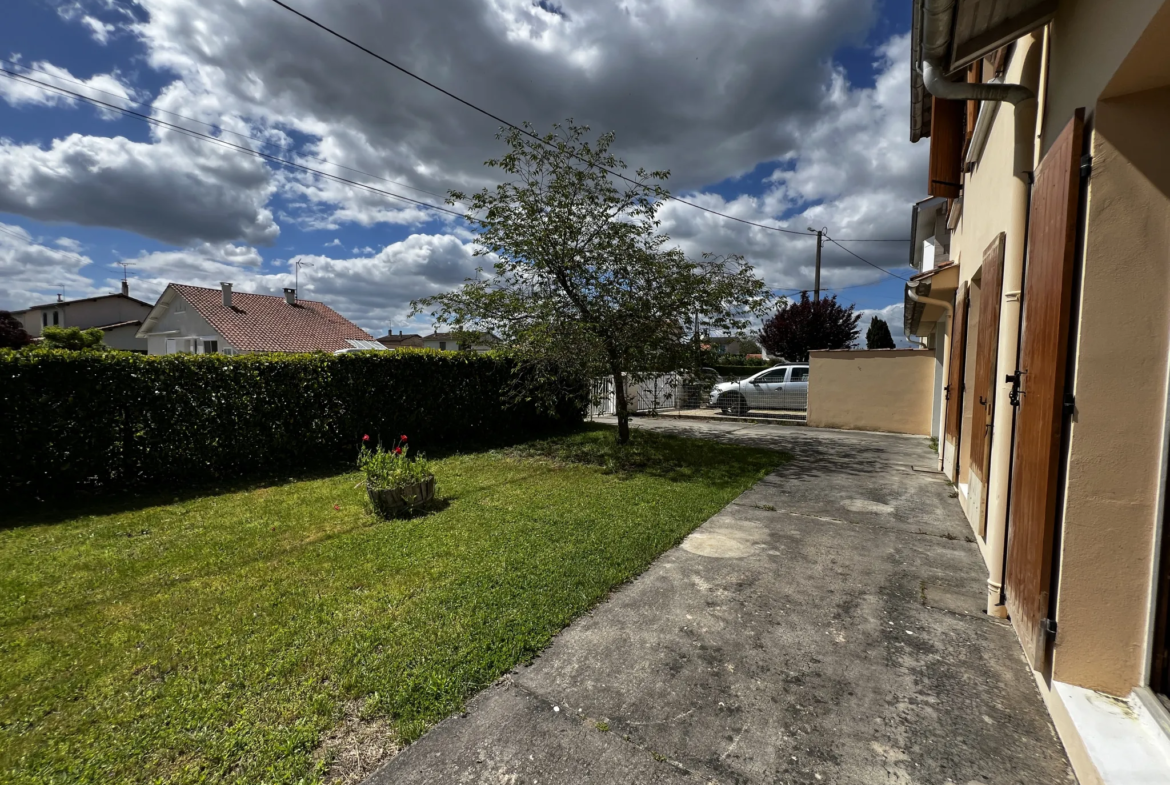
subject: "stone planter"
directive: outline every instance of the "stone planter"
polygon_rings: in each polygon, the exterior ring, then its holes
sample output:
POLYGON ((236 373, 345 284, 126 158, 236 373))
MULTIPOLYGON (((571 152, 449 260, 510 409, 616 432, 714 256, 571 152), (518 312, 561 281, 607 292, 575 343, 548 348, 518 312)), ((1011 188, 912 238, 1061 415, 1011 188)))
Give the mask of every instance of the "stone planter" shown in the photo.
POLYGON ((429 502, 435 497, 435 479, 432 474, 420 483, 393 489, 376 489, 367 485, 367 493, 374 508, 382 517, 390 518, 412 510, 429 502))

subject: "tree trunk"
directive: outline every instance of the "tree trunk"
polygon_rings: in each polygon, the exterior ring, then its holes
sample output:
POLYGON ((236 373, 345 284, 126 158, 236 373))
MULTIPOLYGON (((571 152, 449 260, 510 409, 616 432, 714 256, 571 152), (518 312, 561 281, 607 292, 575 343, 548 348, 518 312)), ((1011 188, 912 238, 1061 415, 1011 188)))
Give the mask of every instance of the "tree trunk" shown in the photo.
POLYGON ((614 369, 612 373, 614 385, 615 405, 615 410, 618 420, 618 432, 617 443, 623 445, 628 443, 630 436, 628 403, 626 392, 624 376, 620 370, 614 369))

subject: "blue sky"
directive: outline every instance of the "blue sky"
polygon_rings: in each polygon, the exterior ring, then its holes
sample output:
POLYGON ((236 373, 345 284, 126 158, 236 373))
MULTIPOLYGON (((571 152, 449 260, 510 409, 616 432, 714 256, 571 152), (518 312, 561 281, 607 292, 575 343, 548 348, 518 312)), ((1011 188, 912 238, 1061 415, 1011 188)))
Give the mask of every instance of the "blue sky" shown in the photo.
MULTIPOLYGON (((617 153, 634 165, 672 169, 671 189, 714 209, 765 224, 826 227, 834 237, 901 238, 908 234, 909 205, 921 196, 925 151, 907 142, 909 3, 888 0, 745 2, 737 16, 664 0, 563 2, 558 14, 527 0, 455 0, 443 9, 359 0, 300 0, 297 7, 512 121, 531 120, 540 128, 567 116, 617 134, 617 153)), ((302 296, 324 301, 372 332, 428 330, 426 317, 409 317, 409 300, 455 286, 478 265, 468 227, 445 216, 299 173, 8 79, 0 79, 0 233, 1 309, 112 291, 129 261, 132 292, 152 302, 168 280, 207 286, 231 279, 239 290, 275 292, 291 283, 299 260, 302 296)), ((7 0, 0 41, 4 69, 173 122, 227 139, 435 204, 449 188, 474 189, 494 182, 481 162, 498 151, 494 123, 321 33, 266 0, 7 0)), ((814 240, 755 229, 674 203, 663 209, 664 228, 689 252, 742 253, 781 294, 812 283, 814 240)), ((883 312, 900 334, 902 283, 827 244, 822 283, 861 308, 883 312)), ((845 243, 854 252, 907 277, 905 243, 845 243)))

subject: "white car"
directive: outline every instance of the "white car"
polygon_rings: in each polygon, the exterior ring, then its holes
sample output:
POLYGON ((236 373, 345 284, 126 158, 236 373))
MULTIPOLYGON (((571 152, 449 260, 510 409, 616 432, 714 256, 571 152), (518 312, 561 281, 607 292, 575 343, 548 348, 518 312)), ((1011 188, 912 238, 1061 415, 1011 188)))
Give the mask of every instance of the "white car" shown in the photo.
POLYGON ((712 389, 709 402, 711 406, 720 408, 723 412, 741 416, 751 409, 807 410, 809 365, 783 365, 765 369, 745 379, 717 384, 712 389))

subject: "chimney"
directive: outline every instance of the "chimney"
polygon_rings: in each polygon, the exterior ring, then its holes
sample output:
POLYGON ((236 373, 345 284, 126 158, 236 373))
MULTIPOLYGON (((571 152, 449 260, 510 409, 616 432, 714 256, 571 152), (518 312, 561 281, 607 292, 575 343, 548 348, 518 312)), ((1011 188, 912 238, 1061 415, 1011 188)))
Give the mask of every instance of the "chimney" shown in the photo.
POLYGON ((283 291, 286 302, 290 305, 296 305, 296 288, 284 288, 283 291))
POLYGON ((129 297, 129 289, 128 280, 123 279, 121 283, 121 295, 129 297))
POLYGON ((63 302, 63 295, 59 293, 57 295, 57 302, 63 302))
POLYGON ((403 331, 401 329, 399 332, 399 336, 401 336, 403 335, 403 331))
POLYGON ((222 301, 224 306, 230 308, 232 307, 232 283, 228 282, 221 282, 222 296, 222 301))

